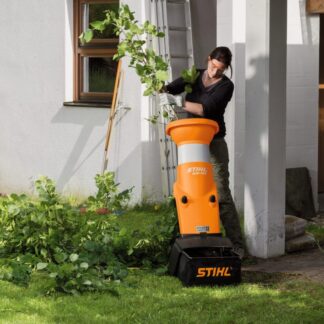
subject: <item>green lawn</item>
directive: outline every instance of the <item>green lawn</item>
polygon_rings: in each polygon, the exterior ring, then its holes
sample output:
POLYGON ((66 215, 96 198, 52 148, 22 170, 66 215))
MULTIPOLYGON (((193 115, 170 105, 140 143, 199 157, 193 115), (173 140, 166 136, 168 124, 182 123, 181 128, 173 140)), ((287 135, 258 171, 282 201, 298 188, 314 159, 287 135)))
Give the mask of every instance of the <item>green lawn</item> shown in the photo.
POLYGON ((312 234, 317 242, 321 247, 322 249, 324 246, 324 227, 320 227, 320 226, 313 224, 311 224, 306 227, 307 232, 308 232, 312 234))
POLYGON ((158 276, 142 270, 132 270, 125 283, 119 284, 116 288, 116 293, 90 293, 80 296, 69 296, 59 294, 47 297, 43 296, 43 292, 49 282, 45 279, 40 280, 39 275, 34 277, 29 289, 19 287, 7 282, 0 282, 0 323, 170 323, 322 323, 324 319, 324 286, 309 282, 304 282, 293 276, 263 275, 250 274, 244 278, 245 283, 235 287, 198 287, 186 288, 175 278, 167 276, 158 276))
MULTIPOLYGON (((129 269, 129 275, 125 281, 119 284, 114 284, 112 292, 100 293, 88 293, 76 296, 65 295, 57 293, 46 297, 45 293, 51 286, 51 281, 43 273, 34 273, 29 288, 23 288, 8 282, 0 281, 0 323, 104 323, 261 323, 324 323, 324 283, 315 283, 308 281, 304 281, 298 276, 275 274, 243 273, 243 283, 237 286, 225 287, 184 287, 178 279, 170 276, 159 276, 151 271, 135 269, 129 269)), ((149 230, 151 224, 160 218, 162 214, 166 214, 171 211, 164 206, 154 208, 137 208, 117 217, 117 221, 121 227, 129 229, 149 230)))
POLYGON ((125 227, 128 230, 144 230, 153 223, 157 221, 163 215, 171 212, 171 210, 164 206, 160 207, 158 204, 155 211, 151 206, 143 208, 135 208, 128 211, 121 215, 117 216, 117 222, 121 227, 125 227))

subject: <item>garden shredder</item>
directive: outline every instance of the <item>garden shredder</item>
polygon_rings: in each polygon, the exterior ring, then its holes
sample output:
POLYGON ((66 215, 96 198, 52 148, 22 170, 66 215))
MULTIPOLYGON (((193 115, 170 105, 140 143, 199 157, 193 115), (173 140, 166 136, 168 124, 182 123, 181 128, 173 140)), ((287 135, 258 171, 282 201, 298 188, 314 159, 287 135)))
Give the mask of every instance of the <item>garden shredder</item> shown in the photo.
POLYGON ((202 118, 191 118, 170 122, 166 128, 166 132, 176 144, 178 149, 178 155, 177 178, 173 188, 177 211, 180 235, 176 240, 171 250, 169 266, 169 272, 177 277, 186 285, 216 284, 220 285, 237 283, 241 282, 241 262, 239 256, 234 252, 232 244, 228 238, 222 236, 220 229, 219 210, 217 187, 213 179, 213 168, 210 162, 209 149, 209 144, 219 129, 218 124, 214 121, 202 118))

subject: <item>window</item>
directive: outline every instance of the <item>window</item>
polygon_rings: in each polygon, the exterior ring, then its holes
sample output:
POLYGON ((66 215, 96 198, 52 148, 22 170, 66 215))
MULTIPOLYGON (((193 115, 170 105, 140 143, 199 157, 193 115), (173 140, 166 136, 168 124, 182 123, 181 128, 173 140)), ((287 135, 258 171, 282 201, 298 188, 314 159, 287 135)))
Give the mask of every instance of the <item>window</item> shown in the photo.
POLYGON ((306 3, 306 9, 307 13, 312 14, 320 13, 320 14, 324 13, 324 4, 322 0, 307 0, 306 3))
POLYGON ((108 28, 102 33, 98 32, 94 32, 94 37, 92 41, 86 44, 82 45, 79 40, 78 36, 89 27, 89 23, 98 20, 103 20, 105 16, 104 10, 111 10, 118 11, 119 1, 115 0, 74 0, 74 101, 88 103, 105 103, 110 104, 112 100, 115 79, 117 67, 117 62, 112 59, 117 50, 117 46, 119 41, 118 37, 114 34, 112 29, 108 28))

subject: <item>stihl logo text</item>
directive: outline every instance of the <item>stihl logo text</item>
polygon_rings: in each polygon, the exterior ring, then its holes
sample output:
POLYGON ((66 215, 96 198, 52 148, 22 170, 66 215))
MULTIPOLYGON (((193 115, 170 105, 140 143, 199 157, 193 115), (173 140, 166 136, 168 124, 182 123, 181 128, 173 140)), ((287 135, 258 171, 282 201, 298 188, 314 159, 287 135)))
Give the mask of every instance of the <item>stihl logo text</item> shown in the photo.
POLYGON ((206 268, 198 268, 197 275, 196 277, 229 277, 231 276, 230 269, 229 267, 210 267, 206 268))
POLYGON ((193 175, 207 175, 208 171, 207 168, 203 167, 191 167, 187 169, 187 172, 192 174, 193 175))

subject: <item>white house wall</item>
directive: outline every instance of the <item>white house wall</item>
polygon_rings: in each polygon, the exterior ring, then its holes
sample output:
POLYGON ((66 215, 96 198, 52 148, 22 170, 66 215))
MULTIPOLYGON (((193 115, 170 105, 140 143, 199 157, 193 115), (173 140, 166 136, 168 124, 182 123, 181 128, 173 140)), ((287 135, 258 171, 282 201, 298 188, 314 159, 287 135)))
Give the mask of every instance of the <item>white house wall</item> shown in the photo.
MULTIPOLYGON (((236 203, 237 208, 242 212, 244 203, 244 150, 245 128, 245 41, 246 37, 245 33, 246 27, 246 0, 217 0, 217 46, 227 46, 232 50, 233 56, 232 67, 233 65, 233 72, 232 79, 235 86, 235 90, 232 99, 228 105, 225 115, 225 120, 227 131, 226 139, 228 146, 230 159, 229 163, 230 179, 230 187, 236 203)), ((230 71, 227 72, 228 76, 231 77, 230 71)))
MULTIPOLYGON (((72 99, 72 32, 73 21, 72 0, 2 0, 0 4, 0 41, 2 45, 0 53, 0 93, 1 97, 0 140, 0 192, 32 192, 31 181, 41 174, 46 175, 56 180, 60 191, 82 197, 93 193, 95 189, 94 176, 101 171, 106 129, 109 110, 102 108, 80 108, 64 107, 63 102, 72 99)), ((122 102, 132 110, 122 110, 117 114, 118 123, 114 132, 110 155, 109 169, 116 171, 117 181, 121 183, 121 188, 128 188, 134 186, 134 200, 142 199, 142 161, 141 106, 141 86, 133 71, 127 70, 124 83, 122 102)), ((138 16, 141 17, 142 1, 129 1, 138 16)))
MULTIPOLYGON (((62 102, 72 100, 72 28, 73 24, 72 0, 1 0, 0 5, 0 41, 2 45, 0 53, 0 93, 1 97, 0 140, 0 192, 32 192, 31 181, 41 173, 57 180, 59 191, 84 196, 94 192, 94 177, 101 169, 106 128, 109 110, 100 108, 78 108, 64 107, 62 102)), ((305 0, 288 0, 287 127, 287 167, 306 166, 310 170, 315 197, 317 190, 318 102, 318 50, 319 16, 305 16, 305 0)), ((115 171, 122 188, 134 187, 134 201, 144 198, 153 199, 161 197, 159 153, 156 130, 143 119, 149 115, 149 99, 141 96, 143 90, 135 73, 124 62, 123 67, 126 72, 123 84, 121 102, 131 110, 121 109, 118 114, 110 152, 109 169, 115 171)), ((244 164, 244 111, 245 107, 244 86, 245 0, 217 0, 217 44, 231 46, 234 53, 234 79, 236 90, 227 114, 227 128, 236 130, 227 137, 232 161, 231 168, 233 193, 240 208, 243 204, 244 164), (224 10, 231 10, 230 14, 218 10, 222 3, 224 10), (230 33, 230 38, 225 38, 230 33)), ((212 47, 212 37, 209 33, 208 44, 203 46, 204 40, 197 31, 195 59, 202 66, 207 48, 212 47)), ((148 0, 124 0, 135 12, 140 21, 147 18, 148 0)), ((208 24, 199 31, 208 34, 208 24)), ((205 11, 201 9, 196 17, 196 21, 205 11)), ((209 1, 206 9, 215 10, 209 1)))
POLYGON ((305 1, 295 0, 288 0, 287 49, 287 111, 286 150, 287 168, 305 166, 309 169, 312 180, 312 185, 315 203, 317 204, 318 170, 318 106, 319 62, 319 15, 307 15, 305 11, 305 1))
POLYGON ((217 42, 216 37, 216 14, 217 0, 204 0, 204 5, 202 6, 201 0, 191 0, 191 6, 192 22, 193 34, 194 56, 194 62, 197 68, 206 68, 207 60, 208 56, 212 50, 216 47, 217 42))
MULTIPOLYGON (((288 0, 287 39, 287 108, 286 143, 286 168, 299 167, 308 167, 311 177, 315 203, 317 203, 318 153, 318 99, 319 43, 319 15, 306 15, 305 10, 305 0, 288 0)), ((226 138, 228 143, 230 156, 230 176, 231 188, 237 205, 241 210, 244 200, 244 151, 245 117, 245 69, 244 65, 245 57, 245 34, 246 18, 245 14, 246 8, 245 0, 217 0, 217 46, 226 45, 232 49, 234 56, 233 61, 235 90, 233 98, 226 111, 227 134, 226 138)))

